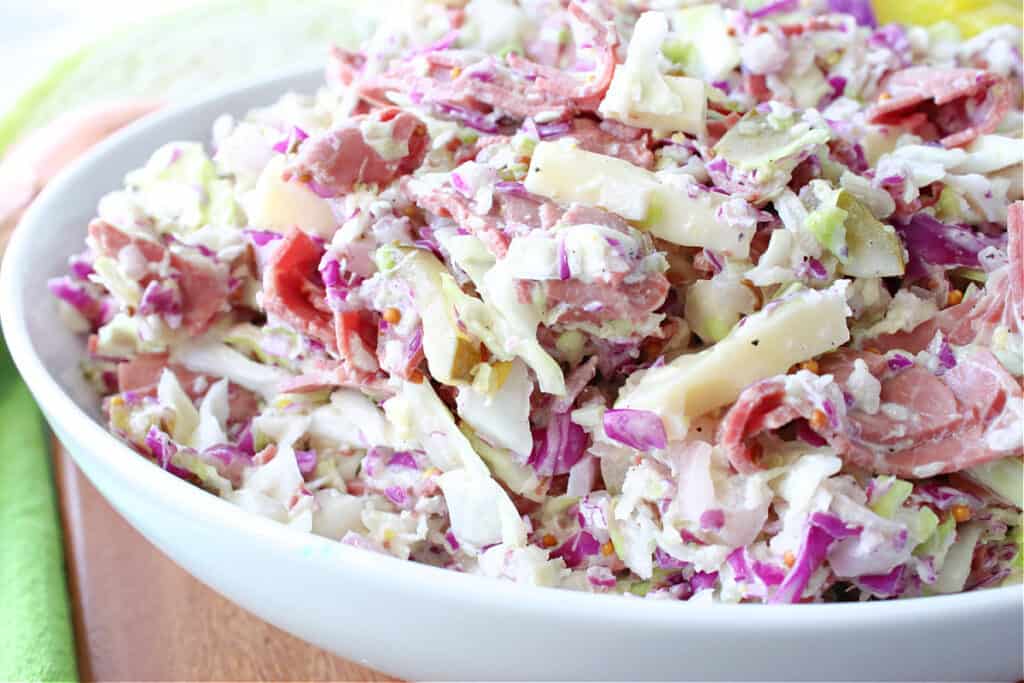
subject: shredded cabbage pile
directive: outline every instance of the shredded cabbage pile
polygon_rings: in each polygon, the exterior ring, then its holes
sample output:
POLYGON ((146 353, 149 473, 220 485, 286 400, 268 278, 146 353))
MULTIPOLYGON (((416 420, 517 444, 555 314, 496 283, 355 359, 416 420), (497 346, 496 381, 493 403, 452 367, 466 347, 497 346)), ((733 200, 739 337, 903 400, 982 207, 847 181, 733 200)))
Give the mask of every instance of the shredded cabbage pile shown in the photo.
POLYGON ((84 250, 50 286, 64 320, 89 339, 83 370, 102 395, 110 430, 161 468, 253 512, 306 532, 386 555, 510 581, 656 599, 776 603, 858 601, 950 593, 1021 582, 1024 280, 1021 29, 1005 24, 963 41, 953 26, 878 25, 867 1, 811 0, 709 4, 534 0, 410 3, 357 51, 332 49, 322 90, 214 122, 211 143, 169 142, 100 202, 84 250))

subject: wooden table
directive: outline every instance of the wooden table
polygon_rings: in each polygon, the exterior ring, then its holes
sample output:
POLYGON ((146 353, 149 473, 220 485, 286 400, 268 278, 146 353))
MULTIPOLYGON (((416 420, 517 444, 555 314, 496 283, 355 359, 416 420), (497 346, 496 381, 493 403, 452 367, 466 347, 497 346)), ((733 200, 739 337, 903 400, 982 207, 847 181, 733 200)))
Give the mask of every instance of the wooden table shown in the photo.
POLYGON ((80 674, 83 681, 150 680, 176 681, 299 680, 389 681, 393 679, 332 655, 287 634, 244 611, 186 573, 136 532, 103 498, 54 439, 55 477, 59 490, 80 674))

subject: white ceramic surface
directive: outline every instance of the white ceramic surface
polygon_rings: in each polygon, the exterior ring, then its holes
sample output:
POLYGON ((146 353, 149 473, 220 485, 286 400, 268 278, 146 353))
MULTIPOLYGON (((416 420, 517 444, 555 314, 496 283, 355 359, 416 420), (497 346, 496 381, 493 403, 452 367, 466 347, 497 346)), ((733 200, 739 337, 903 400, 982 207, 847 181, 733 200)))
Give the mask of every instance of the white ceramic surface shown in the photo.
POLYGON ((399 561, 293 531, 247 513, 158 469, 114 438, 96 421, 99 403, 77 373, 84 340, 63 329, 45 287, 46 278, 64 272, 67 257, 81 248, 87 224, 101 195, 119 186, 125 172, 140 165, 159 144, 176 139, 208 140, 211 123, 220 112, 240 113, 271 101, 288 89, 310 92, 320 83, 319 72, 280 76, 147 118, 107 141, 52 183, 24 218, 9 247, 0 276, 0 313, 6 340, 20 370, 50 423, 86 475, 130 523, 176 562, 216 590, 271 623, 342 656, 398 676, 416 679, 813 679, 1017 680, 1024 677, 1024 592, 1019 586, 945 597, 866 604, 702 607, 518 586, 399 561))

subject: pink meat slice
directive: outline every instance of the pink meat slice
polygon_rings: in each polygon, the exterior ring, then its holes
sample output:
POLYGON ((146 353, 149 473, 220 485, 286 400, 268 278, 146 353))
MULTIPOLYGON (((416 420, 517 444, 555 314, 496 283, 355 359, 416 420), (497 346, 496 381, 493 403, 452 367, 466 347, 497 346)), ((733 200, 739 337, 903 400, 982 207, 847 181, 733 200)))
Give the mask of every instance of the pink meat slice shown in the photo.
MULTIPOLYGON (((659 272, 648 273, 641 280, 626 282, 627 272, 611 274, 610 280, 585 283, 576 279, 545 281, 548 310, 565 305, 554 322, 563 323, 588 323, 599 324, 615 320, 642 321, 664 303, 671 285, 664 274, 659 272)), ((562 215, 558 223, 568 225, 597 224, 624 233, 631 229, 620 216, 595 208, 574 205, 562 215)))
POLYGON ((752 441, 758 434, 780 428, 799 418, 811 419, 817 410, 832 416, 818 433, 838 450, 847 450, 851 448, 847 435, 849 431, 844 412, 842 396, 833 384, 831 395, 811 396, 809 391, 794 395, 787 392, 785 376, 778 376, 756 382, 744 390, 719 425, 718 440, 730 463, 738 472, 748 474, 761 469, 758 463, 758 450, 752 441))
POLYGON ((550 310, 562 304, 568 305, 554 323, 601 323, 616 320, 642 321, 663 304, 671 285, 662 273, 650 273, 637 282, 626 282, 621 278, 616 278, 609 282, 598 281, 587 283, 575 279, 565 280, 551 280, 546 282, 547 306, 550 310))
POLYGON ((386 73, 359 80, 358 89, 362 98, 374 101, 390 92, 410 93, 446 107, 456 106, 471 114, 485 115, 496 112, 520 118, 531 117, 548 111, 560 116, 568 111, 569 103, 535 87, 525 75, 498 63, 480 52, 461 50, 449 50, 422 55, 416 59, 393 65, 386 73), (482 78, 475 74, 481 73, 481 69, 486 69, 487 76, 482 78))
POLYGON ((277 316, 300 332, 322 343, 329 349, 337 348, 332 314, 324 308, 325 294, 319 278, 318 267, 324 250, 309 236, 297 228, 293 228, 279 243, 269 259, 263 275, 263 304, 267 313, 277 316))
MULTIPOLYGON (((940 377, 917 366, 887 374, 877 355, 844 350, 826 357, 819 363, 823 373, 834 373, 835 383, 844 388, 855 360, 864 359, 873 374, 882 377, 880 401, 899 407, 896 412, 880 410, 872 415, 856 409, 835 411, 836 418, 818 432, 843 458, 871 472, 916 478, 956 472, 994 459, 1019 453, 1023 444, 1006 436, 1018 430, 1023 409, 1020 383, 1007 373, 989 351, 976 348, 940 377)), ((798 418, 810 419, 828 397, 787 396, 783 376, 761 381, 747 388, 724 417, 718 438, 734 468, 741 473, 758 470, 752 438, 758 434, 778 428, 798 418)))
POLYGON ((594 112, 610 83, 616 63, 615 48, 619 41, 613 24, 596 19, 578 2, 569 4, 568 13, 575 21, 573 34, 577 45, 588 44, 593 48, 596 63, 592 72, 585 77, 533 62, 514 53, 507 55, 504 64, 494 62, 492 58, 476 51, 450 50, 431 52, 398 64, 382 75, 363 78, 358 83, 359 93, 369 100, 379 100, 388 90, 409 93, 435 103, 460 107, 476 115, 497 112, 519 118, 553 113, 558 116, 579 112, 594 112))
MULTIPOLYGON (((137 391, 155 387, 164 368, 168 367, 168 354, 141 354, 127 361, 118 363, 117 372, 118 388, 120 392, 137 391)), ((192 378, 179 376, 180 382, 183 378, 186 385, 191 383, 192 378)))
POLYGON ((343 124, 303 142, 295 160, 284 172, 285 181, 296 177, 299 181, 316 183, 315 190, 321 195, 336 196, 348 193, 358 184, 372 184, 385 185, 416 170, 424 159, 429 143, 426 125, 414 115, 393 107, 350 119, 343 124), (368 124, 389 126, 392 140, 406 151, 396 158, 385 157, 363 137, 362 126, 368 124))
POLYGON ((868 114, 868 120, 876 124, 905 126, 928 139, 938 139, 946 147, 964 146, 979 136, 994 131, 1010 107, 1010 87, 1004 78, 987 71, 963 68, 912 67, 891 74, 883 80, 881 97, 868 114))
POLYGON ((855 360, 863 360, 872 374, 878 376, 882 374, 887 366, 886 359, 882 355, 871 352, 844 348, 831 353, 818 360, 820 375, 831 374, 840 386, 845 386, 848 379, 854 369, 855 360))
POLYGON ((506 254, 510 240, 509 233, 518 233, 541 227, 549 227, 555 223, 560 213, 554 204, 540 197, 522 197, 501 192, 495 192, 492 206, 487 214, 481 215, 474 210, 474 202, 450 187, 421 190, 410 184, 405 187, 407 195, 420 208, 443 217, 450 216, 459 227, 478 237, 492 254, 500 258, 506 254))
POLYGON ((1017 201, 1009 206, 1008 213, 1007 265, 990 274, 983 292, 967 298, 958 305, 943 310, 936 318, 937 325, 953 343, 964 345, 974 341, 984 344, 988 343, 995 328, 1000 325, 1015 333, 1024 332, 1024 202, 1017 201))
POLYGON ((494 208, 485 216, 480 216, 474 212, 471 201, 453 190, 443 189, 435 189, 425 193, 410 193, 415 202, 420 208, 442 217, 451 217, 457 225, 479 238, 491 253, 500 258, 506 254, 510 240, 502 230, 494 208))
POLYGON ((130 236, 108 223, 99 219, 94 219, 88 227, 89 236, 94 242, 99 252, 116 259, 120 250, 130 245, 134 245, 148 262, 155 262, 163 259, 165 252, 164 247, 155 241, 130 236))
POLYGON ((962 413, 962 419, 937 437, 885 457, 885 465, 895 473, 908 477, 955 472, 999 458, 1020 453, 1022 447, 1020 429, 1022 394, 1020 386, 987 350, 976 350, 943 376, 945 383, 955 395, 962 413))
MULTIPOLYGON (((181 275, 178 283, 181 290, 183 310, 183 324, 186 330, 195 336, 204 333, 217 314, 226 309, 229 293, 227 272, 202 255, 188 256, 172 251, 169 256, 170 267, 181 275)), ((126 234, 105 221, 94 219, 89 226, 89 234, 100 253, 115 258, 121 250, 130 245, 135 246, 149 263, 161 263, 167 255, 168 250, 157 242, 126 234)))
POLYGON ((534 63, 513 53, 509 55, 508 61, 511 66, 533 79, 538 89, 562 100, 568 100, 576 111, 595 111, 611 82, 617 61, 615 51, 618 44, 618 35, 611 21, 602 21, 591 14, 578 2, 572 2, 568 9, 569 15, 574 19, 579 30, 574 32, 577 46, 588 44, 594 49, 596 62, 592 73, 582 81, 565 70, 534 63))
POLYGON ((331 388, 339 388, 364 389, 379 393, 389 394, 394 392, 388 386, 386 379, 379 376, 358 372, 352 369, 345 360, 322 359, 313 363, 311 368, 306 372, 284 382, 280 387, 280 391, 286 393, 308 393, 331 388))
POLYGON ((610 121, 597 122, 587 118, 575 118, 571 123, 570 135, 576 139, 580 147, 587 151, 619 158, 646 169, 652 169, 654 165, 654 156, 649 147, 649 135, 644 131, 610 121))
POLYGON ((351 371, 367 377, 377 372, 379 368, 376 357, 376 352, 378 341, 379 320, 374 312, 365 309, 361 310, 348 310, 334 313, 334 326, 338 352, 342 359, 346 361, 351 371))
POLYGON ((948 386, 932 373, 923 368, 914 366, 882 381, 880 398, 883 403, 891 403, 905 408, 908 414, 907 420, 894 419, 881 410, 874 414, 851 410, 850 417, 859 428, 858 440, 867 443, 887 445, 911 440, 915 442, 932 439, 945 434, 962 419, 957 400, 948 386))
POLYGON ((963 409, 970 419, 976 421, 987 421, 993 419, 1002 412, 1008 401, 1020 396, 1021 390, 1016 380, 1006 372, 995 357, 989 351, 976 351, 963 359, 953 368, 943 375, 943 380, 959 401, 963 409))
POLYGON ((938 330, 937 319, 933 318, 922 323, 909 332, 900 332, 880 335, 864 342, 863 346, 885 353, 889 351, 900 350, 915 354, 927 348, 938 330))

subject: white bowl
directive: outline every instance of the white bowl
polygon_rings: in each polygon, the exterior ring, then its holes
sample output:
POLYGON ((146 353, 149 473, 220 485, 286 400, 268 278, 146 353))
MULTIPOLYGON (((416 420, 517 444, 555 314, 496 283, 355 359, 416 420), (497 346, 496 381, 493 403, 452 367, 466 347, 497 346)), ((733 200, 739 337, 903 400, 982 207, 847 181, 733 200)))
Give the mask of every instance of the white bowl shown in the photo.
POLYGON ((99 402, 78 374, 85 341, 62 327, 45 285, 47 278, 65 272, 66 257, 82 249, 87 224, 102 194, 120 186, 125 172, 141 165, 160 144, 177 139, 207 140, 214 117, 270 103, 287 90, 312 92, 320 82, 320 71, 280 76, 150 116, 103 143, 53 182, 25 215, 10 244, 0 277, 0 319, 13 358, 50 424, 90 480, 132 525, 176 562, 209 586, 272 624, 339 655, 394 675, 416 679, 815 679, 1014 680, 1024 678, 1024 591, 1018 586, 943 597, 876 603, 779 606, 745 605, 703 607, 521 586, 404 562, 301 533, 250 514, 157 468, 108 433, 99 419, 99 402))

